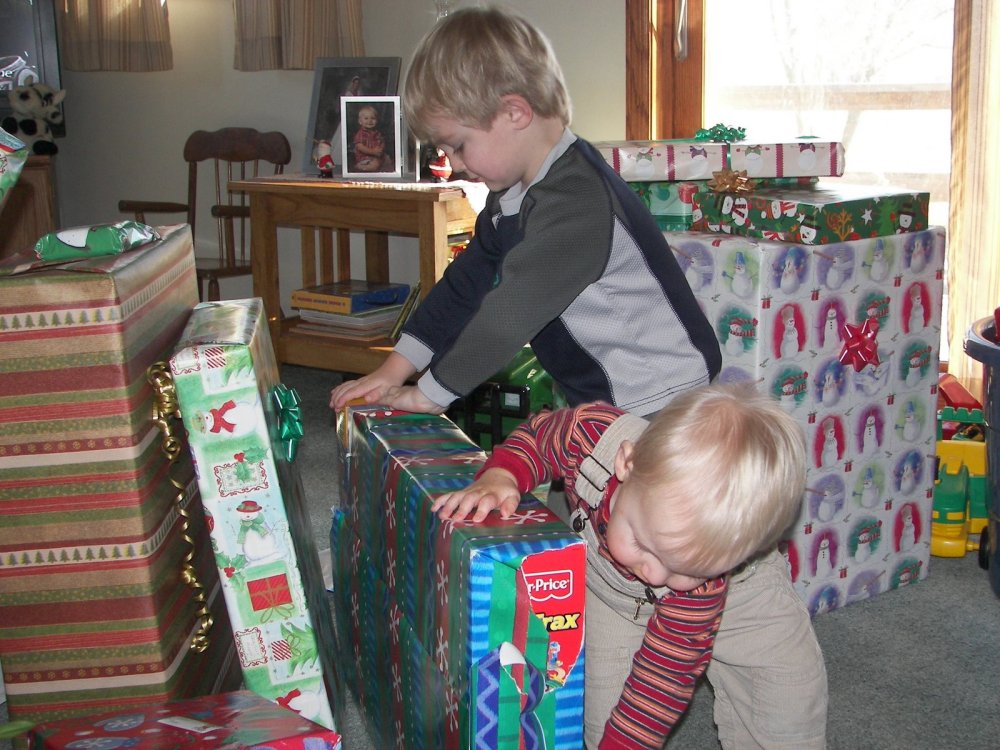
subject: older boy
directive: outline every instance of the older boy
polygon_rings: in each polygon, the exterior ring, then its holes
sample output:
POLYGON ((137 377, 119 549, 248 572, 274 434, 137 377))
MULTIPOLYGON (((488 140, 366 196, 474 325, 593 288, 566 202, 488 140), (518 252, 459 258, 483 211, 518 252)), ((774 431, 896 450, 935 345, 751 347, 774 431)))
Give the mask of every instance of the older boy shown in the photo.
POLYGON ((472 486, 437 498, 433 507, 443 519, 482 521, 493 508, 506 517, 515 509, 522 493, 545 481, 564 477, 570 521, 588 540, 587 660, 585 723, 588 747, 658 748, 687 706, 697 679, 708 664, 727 589, 727 573, 761 550, 772 547, 798 514, 805 481, 805 446, 800 427, 772 400, 749 387, 711 385, 680 394, 649 423, 603 403, 539 414, 517 429, 491 455, 472 486))
POLYGON ((603 400, 640 415, 652 414, 685 388, 707 383, 720 370, 721 358, 716 338, 649 211, 589 144, 569 132, 570 104, 558 64, 545 37, 522 18, 495 8, 465 8, 445 18, 420 45, 409 68, 403 99, 412 132, 445 151, 454 169, 485 183, 491 191, 468 249, 457 257, 415 312, 394 351, 378 371, 335 388, 330 403, 336 410, 355 397, 415 411, 439 413, 508 364, 525 343, 530 342, 541 364, 563 388, 570 403, 603 400), (401 387, 406 379, 427 368, 416 387, 401 387))

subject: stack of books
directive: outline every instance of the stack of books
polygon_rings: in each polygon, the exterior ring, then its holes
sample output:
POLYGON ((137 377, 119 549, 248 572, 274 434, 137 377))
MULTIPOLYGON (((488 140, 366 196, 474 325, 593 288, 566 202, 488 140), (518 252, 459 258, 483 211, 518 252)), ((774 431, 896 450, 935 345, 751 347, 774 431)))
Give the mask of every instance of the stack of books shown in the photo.
POLYGON ((364 280, 351 279, 294 290, 291 296, 292 307, 300 314, 297 330, 365 343, 371 343, 389 339, 394 341, 414 308, 419 290, 419 283, 413 286, 403 283, 377 283, 364 280))

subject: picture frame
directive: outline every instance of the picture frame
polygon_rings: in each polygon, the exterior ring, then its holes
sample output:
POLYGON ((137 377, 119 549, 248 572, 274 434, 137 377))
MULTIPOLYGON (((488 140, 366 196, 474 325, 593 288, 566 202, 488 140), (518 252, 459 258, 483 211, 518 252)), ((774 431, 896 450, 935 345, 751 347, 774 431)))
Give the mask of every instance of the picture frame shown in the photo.
POLYGON ((371 96, 363 97, 341 96, 341 152, 344 156, 342 167, 343 177, 368 178, 402 177, 402 153, 403 131, 399 96, 371 96))
POLYGON ((343 165, 341 124, 342 110, 341 99, 346 96, 391 96, 396 94, 401 61, 400 57, 358 57, 354 58, 318 58, 315 67, 313 88, 303 161, 303 171, 308 174, 321 173, 316 163, 317 147, 320 143, 329 144, 333 165, 343 165))

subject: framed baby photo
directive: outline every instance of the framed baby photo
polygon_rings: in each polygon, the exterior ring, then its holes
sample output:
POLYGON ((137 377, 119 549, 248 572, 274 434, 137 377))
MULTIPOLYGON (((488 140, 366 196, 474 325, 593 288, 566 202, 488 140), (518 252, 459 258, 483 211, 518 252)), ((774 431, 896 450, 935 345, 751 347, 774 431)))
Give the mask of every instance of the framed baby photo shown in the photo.
POLYGON ((342 110, 341 99, 346 96, 396 96, 401 61, 399 57, 372 58, 359 57, 355 58, 318 58, 316 62, 304 157, 303 171, 310 175, 318 172, 318 152, 322 150, 329 153, 334 164, 341 166, 343 162, 341 123, 342 110))
POLYGON ((342 174, 346 177, 365 178, 400 177, 402 172, 402 146, 403 138, 399 96, 341 97, 341 151, 344 155, 342 174))

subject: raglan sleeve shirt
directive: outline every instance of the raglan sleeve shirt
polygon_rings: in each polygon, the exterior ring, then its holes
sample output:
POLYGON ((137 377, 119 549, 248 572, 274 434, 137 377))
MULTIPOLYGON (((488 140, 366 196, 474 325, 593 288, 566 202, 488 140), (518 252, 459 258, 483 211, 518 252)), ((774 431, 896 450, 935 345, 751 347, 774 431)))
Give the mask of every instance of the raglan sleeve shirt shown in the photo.
POLYGON ((452 262, 409 320, 395 349, 419 370, 430 366, 418 383, 423 394, 442 406, 468 393, 506 366, 521 349, 577 299, 582 291, 601 278, 607 263, 615 219, 605 183, 584 171, 567 167, 565 155, 550 167, 549 173, 525 193, 519 213, 501 218, 500 195, 491 194, 477 221, 476 232, 467 249, 452 262))
MULTIPOLYGON (((620 699, 609 719, 599 749, 632 748, 660 748, 672 729, 689 705, 697 681, 707 668, 721 617, 727 588, 727 578, 711 579, 693 592, 669 592, 658 600, 640 648, 636 653, 620 699)), ((527 492, 542 482, 562 477, 572 507, 582 502, 574 491, 578 465, 590 453, 604 431, 623 411, 606 404, 591 404, 552 412, 542 412, 514 430, 504 443, 496 448, 481 471, 491 468, 503 468, 515 476, 520 491, 527 492)))

